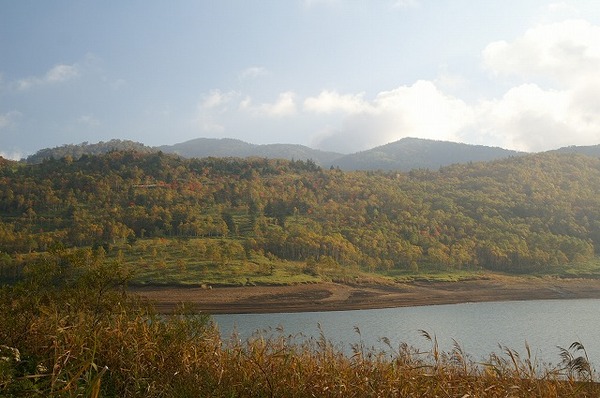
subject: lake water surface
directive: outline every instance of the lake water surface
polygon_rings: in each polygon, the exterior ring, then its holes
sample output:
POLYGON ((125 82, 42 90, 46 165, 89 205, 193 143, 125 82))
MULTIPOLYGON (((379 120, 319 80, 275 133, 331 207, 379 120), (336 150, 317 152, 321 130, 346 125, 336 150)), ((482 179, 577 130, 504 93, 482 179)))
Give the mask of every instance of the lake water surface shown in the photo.
POLYGON ((567 348, 575 341, 581 342, 585 347, 592 363, 600 365, 600 299, 583 299, 579 300, 548 300, 475 303, 332 312, 218 315, 213 316, 223 337, 228 338, 235 329, 241 339, 246 339, 258 330, 267 335, 278 335, 276 328, 282 327, 285 335, 300 333, 307 338, 320 336, 319 324, 326 338, 349 353, 351 344, 362 340, 366 346, 381 349, 387 347, 379 340, 386 336, 396 349, 402 341, 418 349, 429 350, 432 346, 421 335, 419 331, 424 330, 436 336, 441 349, 450 352, 454 338, 475 361, 483 360, 493 352, 500 354, 499 344, 515 350, 525 356, 525 343, 529 344, 533 353, 542 361, 556 364, 560 362, 558 346, 567 348), (355 327, 360 328, 360 335, 355 331, 355 327))

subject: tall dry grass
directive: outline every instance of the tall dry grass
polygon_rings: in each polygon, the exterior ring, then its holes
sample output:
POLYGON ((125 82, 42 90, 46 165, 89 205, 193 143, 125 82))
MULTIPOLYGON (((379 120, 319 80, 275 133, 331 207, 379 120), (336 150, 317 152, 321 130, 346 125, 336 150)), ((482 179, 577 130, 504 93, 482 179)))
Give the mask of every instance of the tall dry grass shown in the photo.
POLYGON ((118 265, 105 266, 98 256, 88 251, 53 253, 30 264, 26 279, 18 284, 0 288, 0 396, 11 397, 406 397, 599 397, 600 392, 583 346, 575 344, 561 352, 561 366, 551 367, 541 364, 528 351, 524 357, 505 347, 500 355, 491 355, 486 363, 474 363, 457 343, 449 353, 439 349, 435 336, 422 332, 423 337, 431 344, 429 351, 421 352, 404 344, 378 353, 360 343, 353 345, 351 354, 345 354, 324 336, 310 340, 280 334, 267 338, 258 334, 243 342, 235 336, 222 338, 206 316, 195 314, 183 306, 178 313, 168 316, 159 316, 146 305, 127 296, 122 289, 125 276, 118 265))

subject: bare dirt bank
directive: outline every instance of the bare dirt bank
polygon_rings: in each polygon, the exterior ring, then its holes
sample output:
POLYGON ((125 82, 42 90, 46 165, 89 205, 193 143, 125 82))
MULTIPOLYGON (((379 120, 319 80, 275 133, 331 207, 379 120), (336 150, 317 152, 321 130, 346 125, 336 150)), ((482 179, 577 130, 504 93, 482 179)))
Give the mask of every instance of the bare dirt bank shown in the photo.
POLYGON ((183 302, 193 304, 196 310, 213 314, 325 311, 384 308, 394 307, 493 301, 551 299, 600 298, 600 280, 585 279, 525 278, 494 278, 487 279, 452 282, 419 282, 388 284, 355 284, 351 285, 332 283, 327 283, 281 286, 217 287, 209 290, 197 287, 134 287, 131 291, 153 302, 159 312, 166 313, 170 312, 183 302))

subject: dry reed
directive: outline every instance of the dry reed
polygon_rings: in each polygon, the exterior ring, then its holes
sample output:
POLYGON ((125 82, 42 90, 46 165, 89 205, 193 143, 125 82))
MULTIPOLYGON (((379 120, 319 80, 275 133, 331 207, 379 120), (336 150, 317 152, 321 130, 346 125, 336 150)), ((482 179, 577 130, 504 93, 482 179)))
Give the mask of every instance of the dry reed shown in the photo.
POLYGON ((176 314, 160 317, 147 305, 127 296, 119 288, 122 277, 116 268, 106 270, 93 256, 81 263, 57 254, 35 265, 37 270, 21 283, 0 288, 0 299, 4 307, 0 314, 0 384, 0 396, 11 397, 365 397, 598 397, 600 392, 584 348, 577 343, 561 351, 561 364, 557 368, 539 364, 528 349, 525 357, 503 346, 501 355, 492 354, 485 363, 473 363, 457 342, 449 353, 440 351, 435 337, 424 331, 421 335, 432 345, 428 351, 421 352, 405 344, 381 352, 366 348, 362 343, 354 344, 351 355, 344 353, 323 335, 314 340, 282 333, 267 338, 258 334, 242 342, 236 335, 223 339, 207 317, 183 307, 176 314))

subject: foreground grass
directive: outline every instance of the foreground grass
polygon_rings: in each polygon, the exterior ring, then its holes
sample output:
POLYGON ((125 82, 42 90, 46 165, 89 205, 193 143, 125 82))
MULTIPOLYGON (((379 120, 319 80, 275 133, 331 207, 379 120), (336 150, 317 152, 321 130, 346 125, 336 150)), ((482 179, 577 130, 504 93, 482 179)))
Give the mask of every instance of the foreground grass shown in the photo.
POLYGON ((206 316, 194 314, 182 308, 178 313, 168 316, 159 316, 123 293, 122 284, 126 278, 118 264, 109 265, 89 251, 59 253, 38 257, 20 283, 0 288, 0 299, 4 306, 0 314, 0 395, 4 397, 279 397, 567 397, 595 397, 600 395, 600 386, 594 382, 594 376, 582 346, 576 344, 562 352, 561 365, 557 367, 539 364, 530 356, 521 357, 509 348, 500 355, 491 355, 485 363, 473 363, 457 344, 450 352, 440 352, 434 337, 422 332, 432 346, 427 352, 420 352, 404 344, 384 352, 372 351, 359 344, 353 347, 353 354, 347 355, 330 343, 325 336, 307 341, 282 334, 265 339, 259 335, 243 342, 236 337, 222 338, 206 316))

